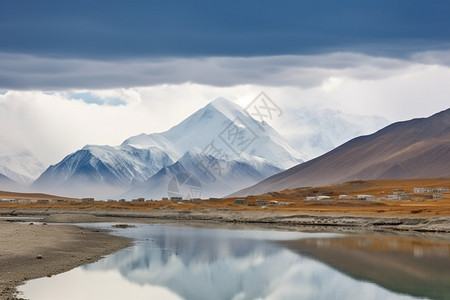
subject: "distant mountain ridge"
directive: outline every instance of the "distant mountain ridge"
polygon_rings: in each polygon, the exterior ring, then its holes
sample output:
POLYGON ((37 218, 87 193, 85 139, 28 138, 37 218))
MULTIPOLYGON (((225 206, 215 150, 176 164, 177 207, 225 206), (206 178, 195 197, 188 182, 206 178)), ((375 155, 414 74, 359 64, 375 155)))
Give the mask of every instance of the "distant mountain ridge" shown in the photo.
POLYGON ((0 181, 0 189, 14 189, 25 190, 27 186, 31 184, 45 169, 44 165, 28 150, 18 145, 14 145, 10 140, 0 137, 0 174, 1 174, 9 179, 9 181, 4 180, 0 181))
POLYGON ((266 179, 255 185, 232 194, 241 196, 253 194, 260 194, 272 191, 278 191, 307 186, 313 186, 330 184, 359 179, 383 179, 450 177, 450 108, 427 118, 420 118, 402 122, 398 122, 388 126, 371 135, 358 137, 317 158, 298 165, 266 179))
POLYGON ((306 161, 315 158, 328 152, 348 141, 356 137, 373 133, 390 124, 388 120, 382 117, 376 116, 366 116, 350 114, 339 110, 316 107, 307 106, 296 109, 290 109, 285 111, 278 121, 282 123, 282 128, 287 128, 291 131, 286 132, 282 132, 284 136, 293 147, 302 154, 302 159, 306 161))
POLYGON ((151 134, 142 134, 126 139, 119 147, 90 145, 67 156, 59 163, 48 168, 32 185, 41 191, 81 197, 86 196, 111 197, 115 195, 157 198, 167 194, 167 183, 179 172, 192 173, 201 178, 213 174, 214 179, 202 182, 204 192, 201 196, 222 196, 248 184, 252 184, 301 162, 299 155, 276 131, 267 124, 250 118, 241 107, 223 98, 218 98, 166 132, 151 134), (217 189, 213 189, 210 185, 218 186, 217 182, 226 182, 219 178, 226 175, 229 180, 217 189), (239 181, 231 181, 232 174, 240 174, 239 181), (128 190, 124 195, 120 195, 128 190))
POLYGON ((203 154, 197 151, 189 151, 179 160, 175 163, 162 169, 145 182, 138 184, 122 196, 129 198, 133 198, 142 197, 159 199, 170 196, 188 198, 195 198, 206 195, 211 196, 223 196, 232 191, 255 183, 267 178, 267 174, 275 174, 284 170, 276 167, 268 162, 262 160, 258 162, 253 159, 243 159, 228 161, 211 156, 203 154), (174 180, 180 181, 186 184, 175 183, 174 180), (208 170, 206 166, 210 166, 215 169, 208 170))

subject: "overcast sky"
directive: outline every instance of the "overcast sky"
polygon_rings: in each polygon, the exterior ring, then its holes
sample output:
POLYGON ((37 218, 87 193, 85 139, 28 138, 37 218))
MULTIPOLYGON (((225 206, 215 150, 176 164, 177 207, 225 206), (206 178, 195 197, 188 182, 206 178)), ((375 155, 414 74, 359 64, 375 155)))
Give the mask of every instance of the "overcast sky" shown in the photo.
POLYGON ((261 0, 229 1, 126 1, 56 0, 44 1, 2 0, 0 6, 0 139, 4 149, 30 148, 45 164, 56 163, 67 154, 87 144, 118 144, 131 135, 164 131, 221 95, 245 107, 261 91, 265 91, 282 109, 293 109, 306 105, 337 108, 355 114, 380 115, 394 121, 429 115, 449 107, 450 83, 450 1, 389 0, 273 1, 261 0))

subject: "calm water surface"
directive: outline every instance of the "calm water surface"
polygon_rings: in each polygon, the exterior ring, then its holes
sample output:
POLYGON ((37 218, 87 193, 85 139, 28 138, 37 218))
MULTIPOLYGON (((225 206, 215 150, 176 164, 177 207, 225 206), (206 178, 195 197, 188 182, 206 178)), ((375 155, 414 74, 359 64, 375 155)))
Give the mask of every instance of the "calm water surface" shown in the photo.
MULTIPOLYGON (((32 280, 19 288, 23 296, 32 300, 73 299, 230 299, 444 299, 450 299, 449 245, 445 242, 400 237, 363 235, 349 236, 330 234, 271 231, 210 229, 178 226, 137 224, 137 228, 114 229, 114 234, 131 237, 136 240, 134 245, 108 256, 101 260, 52 277, 32 280)), ((111 224, 105 223, 85 226, 111 229, 111 224)))

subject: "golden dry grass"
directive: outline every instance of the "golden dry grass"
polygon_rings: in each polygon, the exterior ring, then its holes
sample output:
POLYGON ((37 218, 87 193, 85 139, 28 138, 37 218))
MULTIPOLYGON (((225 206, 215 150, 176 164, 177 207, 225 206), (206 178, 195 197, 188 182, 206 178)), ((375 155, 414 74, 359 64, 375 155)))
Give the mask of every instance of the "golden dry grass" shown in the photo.
POLYGON ((450 216, 450 194, 444 194, 444 199, 435 200, 423 199, 423 195, 412 195, 412 200, 402 201, 379 200, 375 201, 361 200, 338 200, 338 195, 343 194, 351 195, 368 194, 378 197, 386 197, 395 189, 402 189, 411 194, 414 187, 450 187, 450 178, 439 178, 437 179, 422 179, 353 181, 337 185, 332 185, 317 187, 311 187, 272 193, 256 196, 244 197, 245 203, 254 203, 258 199, 272 201, 292 203, 289 205, 269 205, 263 208, 257 206, 241 205, 235 204, 235 198, 229 198, 218 201, 202 201, 198 205, 190 202, 180 203, 173 203, 169 201, 125 202, 105 202, 77 203, 68 198, 39 194, 15 194, 0 192, 0 197, 17 198, 21 195, 28 199, 64 199, 68 201, 61 203, 38 204, 0 203, 0 208, 19 209, 48 209, 83 210, 135 210, 140 211, 161 209, 174 210, 202 210, 226 208, 233 211, 272 211, 304 213, 357 216, 394 216, 403 217, 407 216, 430 217, 450 216), (305 197, 309 195, 329 195, 335 199, 316 201, 305 201, 305 197))
POLYGON ((41 200, 52 199, 73 200, 76 200, 76 198, 67 197, 63 197, 59 196, 40 193, 22 193, 16 192, 0 191, 0 199, 37 199, 41 200))

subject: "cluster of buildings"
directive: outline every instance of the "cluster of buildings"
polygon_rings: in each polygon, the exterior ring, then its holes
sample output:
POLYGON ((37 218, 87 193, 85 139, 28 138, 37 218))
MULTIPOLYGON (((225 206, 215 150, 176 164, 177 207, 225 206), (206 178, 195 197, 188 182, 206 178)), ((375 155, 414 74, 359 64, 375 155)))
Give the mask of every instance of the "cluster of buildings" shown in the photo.
POLYGON ((416 194, 421 194, 424 200, 425 199, 443 199, 443 193, 447 193, 449 192, 449 188, 448 187, 444 187, 428 188, 417 187, 413 189, 413 193, 416 194))
MULTIPOLYGON (((417 187, 413 189, 413 193, 408 193, 402 189, 394 189, 392 193, 386 196, 380 197, 376 197, 373 195, 365 195, 363 194, 354 196, 346 195, 339 195, 338 198, 340 200, 399 200, 411 200, 413 195, 418 196, 417 199, 444 199, 443 193, 449 193, 449 187, 421 188, 423 187, 417 187)), ((307 201, 326 200, 330 200, 334 199, 330 196, 307 196, 305 200, 307 201)))
MULTIPOLYGON (((377 198, 375 196, 371 195, 360 194, 360 195, 353 196, 342 194, 343 195, 339 195, 338 198, 340 200, 376 200, 377 198)), ((332 200, 334 199, 330 196, 307 196, 305 200, 307 201, 326 200, 332 200)))
POLYGON ((267 206, 267 200, 261 200, 263 199, 252 201, 248 201, 244 199, 235 199, 234 204, 239 205, 256 206, 264 207, 267 206))
POLYGON ((254 201, 243 199, 235 199, 234 204, 237 205, 256 206, 262 207, 271 206, 284 206, 296 204, 294 202, 290 202, 274 201, 276 200, 270 201, 268 202, 267 200, 259 199, 254 201))
POLYGON ((83 203, 94 202, 94 198, 86 198, 70 200, 58 199, 17 199, 13 198, 15 199, 0 199, 0 203, 10 203, 31 204, 46 204, 65 203, 69 202, 74 203, 83 203))
POLYGON ((411 200, 411 195, 407 193, 402 189, 394 189, 393 193, 387 196, 387 200, 411 200))

